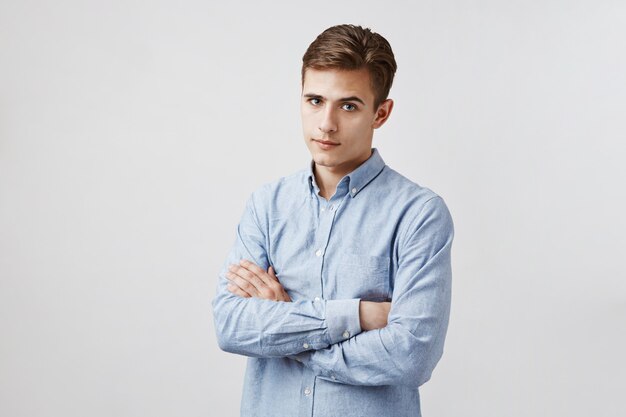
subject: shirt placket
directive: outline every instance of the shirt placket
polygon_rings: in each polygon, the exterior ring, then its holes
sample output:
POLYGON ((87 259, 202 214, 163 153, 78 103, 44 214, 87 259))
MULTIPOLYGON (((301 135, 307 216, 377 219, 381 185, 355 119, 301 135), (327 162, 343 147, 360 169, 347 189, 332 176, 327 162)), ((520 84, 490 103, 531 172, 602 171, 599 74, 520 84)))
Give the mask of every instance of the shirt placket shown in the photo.
MULTIPOLYGON (((318 277, 314 301, 318 302, 324 299, 324 282, 323 278, 324 264, 326 258, 328 245, 333 228, 335 217, 343 197, 339 197, 336 195, 329 201, 318 196, 318 203, 319 211, 318 215, 319 221, 315 237, 315 244, 312 256, 316 257, 317 277, 318 277)), ((300 392, 301 399, 300 414, 301 417, 313 417, 313 401, 316 378, 312 371, 305 367, 300 392)))
POLYGON ((315 239, 316 245, 315 255, 318 259, 317 262, 318 272, 317 276, 318 278, 317 297, 323 299, 325 298, 324 289, 324 281, 323 276, 325 261, 328 255, 328 246, 334 223, 336 213, 340 203, 339 200, 333 199, 329 201, 323 200, 319 210, 319 226, 317 230, 315 239))

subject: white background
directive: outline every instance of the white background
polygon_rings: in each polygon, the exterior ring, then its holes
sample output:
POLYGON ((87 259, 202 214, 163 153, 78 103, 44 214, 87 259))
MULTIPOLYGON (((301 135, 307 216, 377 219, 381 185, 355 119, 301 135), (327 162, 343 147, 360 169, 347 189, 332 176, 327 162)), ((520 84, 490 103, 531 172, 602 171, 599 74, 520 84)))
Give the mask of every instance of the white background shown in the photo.
POLYGON ((252 3, 197 1, 86 1, 0 0, 0 415, 10 417, 238 416, 245 359, 217 349, 210 308, 219 269, 232 243, 246 197, 261 184, 305 167, 309 160, 299 125, 299 75, 302 53, 320 31, 337 23, 358 23, 382 33, 393 46, 399 67, 391 96, 397 102, 391 118, 373 139, 388 165, 444 197, 455 219, 453 306, 445 353, 430 382, 422 387, 423 416, 525 417, 530 416, 623 416, 626 337, 626 186, 626 4, 621 1, 382 1, 252 3))

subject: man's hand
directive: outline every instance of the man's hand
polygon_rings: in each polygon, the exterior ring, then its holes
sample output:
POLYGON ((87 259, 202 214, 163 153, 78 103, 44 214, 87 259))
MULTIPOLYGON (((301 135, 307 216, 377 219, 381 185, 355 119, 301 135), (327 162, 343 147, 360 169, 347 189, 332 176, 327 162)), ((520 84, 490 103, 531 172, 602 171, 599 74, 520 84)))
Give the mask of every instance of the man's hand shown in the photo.
POLYGON ((386 327, 391 304, 390 302, 382 302, 360 301, 359 308, 360 324, 363 331, 378 329, 386 327))
POLYGON ((227 289, 232 293, 242 297, 253 297, 277 301, 291 302, 290 298, 276 276, 272 265, 266 271, 250 261, 245 260, 241 260, 239 265, 231 264, 226 275, 230 282, 227 289))

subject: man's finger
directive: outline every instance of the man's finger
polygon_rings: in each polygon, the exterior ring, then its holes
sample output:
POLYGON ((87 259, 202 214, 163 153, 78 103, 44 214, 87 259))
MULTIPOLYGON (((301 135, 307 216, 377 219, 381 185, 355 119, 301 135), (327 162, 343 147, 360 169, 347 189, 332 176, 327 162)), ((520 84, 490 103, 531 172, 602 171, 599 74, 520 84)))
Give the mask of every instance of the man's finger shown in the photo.
POLYGON ((228 284, 227 287, 228 291, 229 291, 234 294, 240 296, 240 297, 249 298, 252 296, 240 288, 233 284, 228 284))
MULTIPOLYGON (((248 291, 252 296, 263 298, 267 298, 268 289, 272 295, 276 290, 275 286, 277 284, 272 281, 270 277, 261 269, 257 267, 257 270, 263 271, 263 276, 259 276, 244 267, 236 265, 231 265, 229 270, 250 283, 255 287, 254 292, 248 291)), ((249 289, 243 287, 244 291, 249 289)))
POLYGON ((272 266, 271 265, 268 269, 268 274, 274 281, 279 282, 279 281, 272 266))
POLYGON ((278 287, 278 292, 279 290, 282 295, 281 300, 282 301, 292 302, 288 294, 278 279, 272 266, 271 265, 268 269, 268 275, 275 281, 273 285, 278 287))
POLYGON ((268 271, 264 270, 252 262, 242 259, 239 265, 230 265, 227 277, 242 289, 254 297, 277 301, 291 301, 290 297, 278 279, 272 266, 268 267, 268 271))
POLYGON ((261 268, 252 262, 248 261, 249 260, 242 259, 240 262, 241 267, 245 268, 248 271, 256 276, 267 285, 271 285, 271 278, 264 269, 261 268))
POLYGON ((238 287, 246 292, 252 296, 258 296, 259 292, 256 286, 252 283, 245 277, 241 276, 239 272, 237 273, 230 271, 226 273, 226 278, 238 287))

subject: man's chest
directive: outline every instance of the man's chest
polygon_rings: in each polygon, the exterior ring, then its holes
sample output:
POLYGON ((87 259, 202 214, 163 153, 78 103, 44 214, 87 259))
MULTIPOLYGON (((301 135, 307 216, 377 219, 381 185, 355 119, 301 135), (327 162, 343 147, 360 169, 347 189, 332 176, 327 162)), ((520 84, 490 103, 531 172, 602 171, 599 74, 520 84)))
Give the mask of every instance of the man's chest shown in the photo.
POLYGON ((313 201, 304 205, 294 212, 269 221, 268 240, 270 262, 275 268, 282 283, 294 299, 313 299, 317 297, 327 299, 341 299, 360 298, 365 300, 382 301, 390 299, 393 288, 399 219, 385 211, 378 210, 373 206, 361 207, 352 200, 337 203, 317 204, 313 201))

